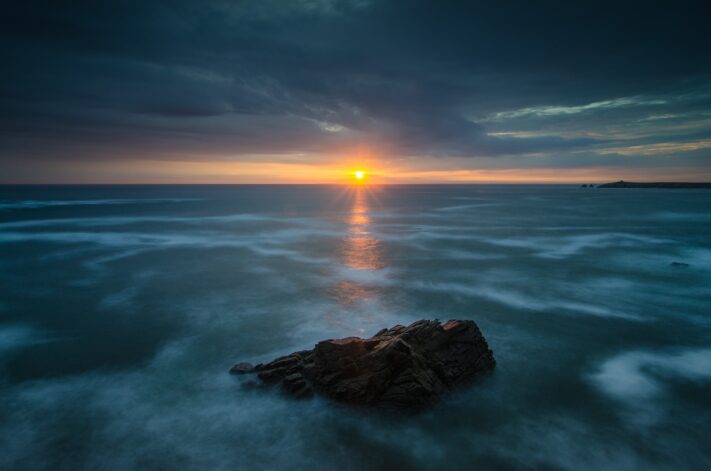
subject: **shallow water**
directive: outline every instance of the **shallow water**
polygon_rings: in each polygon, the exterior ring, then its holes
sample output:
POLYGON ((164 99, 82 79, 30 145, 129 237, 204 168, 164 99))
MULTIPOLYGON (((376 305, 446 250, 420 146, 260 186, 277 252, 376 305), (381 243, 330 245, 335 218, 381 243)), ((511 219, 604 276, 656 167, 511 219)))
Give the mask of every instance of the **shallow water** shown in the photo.
POLYGON ((570 186, 412 186, 357 189, 325 186, 171 186, 45 187, 0 187, 0 468, 9 469, 528 469, 708 469, 711 465, 711 217, 711 192, 706 190, 586 189, 570 186), (372 335, 381 328, 424 318, 476 320, 491 345, 498 362, 496 372, 475 386, 448 396, 431 410, 414 417, 398 418, 364 414, 320 400, 294 401, 274 391, 251 390, 226 372, 235 361, 260 361, 309 347, 322 338, 372 335))

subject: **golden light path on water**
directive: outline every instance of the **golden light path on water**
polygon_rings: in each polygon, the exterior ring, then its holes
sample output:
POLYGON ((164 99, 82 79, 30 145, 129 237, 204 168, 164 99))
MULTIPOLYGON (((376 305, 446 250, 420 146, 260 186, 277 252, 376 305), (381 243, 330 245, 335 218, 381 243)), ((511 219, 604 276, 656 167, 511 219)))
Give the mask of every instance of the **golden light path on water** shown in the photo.
POLYGON ((351 209, 347 234, 344 238, 342 251, 343 262, 347 267, 359 270, 366 270, 371 271, 380 269, 384 267, 382 252, 381 241, 370 233, 371 220, 369 214, 368 197, 366 188, 356 188, 355 192, 354 203, 351 209))
POLYGON ((377 295, 377 287, 359 282, 360 272, 367 278, 367 272, 374 272, 385 268, 384 248, 381 240, 373 235, 371 226, 370 207, 371 191, 366 187, 354 187, 353 192, 353 202, 346 220, 346 231, 340 243, 340 261, 347 274, 346 279, 340 280, 335 287, 335 294, 342 307, 352 307, 355 303, 367 301, 377 295))

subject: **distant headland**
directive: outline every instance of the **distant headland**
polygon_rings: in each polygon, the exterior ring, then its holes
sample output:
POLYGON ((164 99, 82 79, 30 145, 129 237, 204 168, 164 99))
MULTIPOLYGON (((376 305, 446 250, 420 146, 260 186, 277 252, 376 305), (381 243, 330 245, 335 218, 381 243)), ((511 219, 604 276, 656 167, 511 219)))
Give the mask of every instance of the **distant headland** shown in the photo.
POLYGON ((660 188, 683 189, 687 189, 704 188, 711 189, 711 182, 629 182, 621 180, 620 181, 598 185, 597 188, 660 188))

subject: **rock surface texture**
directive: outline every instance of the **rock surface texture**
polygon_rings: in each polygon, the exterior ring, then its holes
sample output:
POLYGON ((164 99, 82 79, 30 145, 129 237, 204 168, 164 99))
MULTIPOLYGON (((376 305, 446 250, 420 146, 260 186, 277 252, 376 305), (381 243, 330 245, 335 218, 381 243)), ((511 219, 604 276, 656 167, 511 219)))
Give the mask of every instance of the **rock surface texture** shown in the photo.
POLYGON ((337 401, 355 405, 372 406, 404 410, 415 410, 428 406, 439 396, 492 370, 496 366, 493 354, 476 324, 469 320, 451 320, 443 324, 436 320, 420 320, 406 327, 399 325, 381 331, 367 339, 353 337, 320 341, 313 350, 298 351, 265 364, 238 363, 229 372, 236 374, 256 373, 262 382, 279 386, 287 393, 297 397, 307 397, 316 393, 337 401))

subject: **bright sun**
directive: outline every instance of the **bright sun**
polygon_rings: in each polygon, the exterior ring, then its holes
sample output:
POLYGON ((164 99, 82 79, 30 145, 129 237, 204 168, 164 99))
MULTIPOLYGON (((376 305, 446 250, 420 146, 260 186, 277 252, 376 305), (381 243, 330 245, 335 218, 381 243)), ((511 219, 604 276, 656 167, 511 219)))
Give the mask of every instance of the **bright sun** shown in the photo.
POLYGON ((363 180, 366 174, 364 171, 360 171, 360 170, 354 172, 354 175, 357 180, 363 180))

